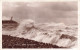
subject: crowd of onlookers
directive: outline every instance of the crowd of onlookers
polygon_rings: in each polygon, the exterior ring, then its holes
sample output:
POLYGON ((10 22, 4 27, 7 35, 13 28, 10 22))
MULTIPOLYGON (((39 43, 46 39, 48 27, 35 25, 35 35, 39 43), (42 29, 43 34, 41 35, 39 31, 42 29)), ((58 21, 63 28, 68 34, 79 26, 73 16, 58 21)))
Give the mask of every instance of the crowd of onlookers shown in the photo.
POLYGON ((14 37, 7 35, 2 35, 2 48, 64 48, 62 47, 61 47, 54 45, 46 43, 40 42, 39 42, 32 40, 22 38, 14 37))

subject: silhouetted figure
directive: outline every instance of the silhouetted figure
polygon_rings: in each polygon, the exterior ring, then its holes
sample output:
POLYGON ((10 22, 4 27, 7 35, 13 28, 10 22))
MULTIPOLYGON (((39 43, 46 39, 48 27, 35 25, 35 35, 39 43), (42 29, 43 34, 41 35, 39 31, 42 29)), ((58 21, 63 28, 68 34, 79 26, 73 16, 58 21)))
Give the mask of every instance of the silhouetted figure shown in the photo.
POLYGON ((12 21, 13 17, 13 15, 10 20, 12 21))

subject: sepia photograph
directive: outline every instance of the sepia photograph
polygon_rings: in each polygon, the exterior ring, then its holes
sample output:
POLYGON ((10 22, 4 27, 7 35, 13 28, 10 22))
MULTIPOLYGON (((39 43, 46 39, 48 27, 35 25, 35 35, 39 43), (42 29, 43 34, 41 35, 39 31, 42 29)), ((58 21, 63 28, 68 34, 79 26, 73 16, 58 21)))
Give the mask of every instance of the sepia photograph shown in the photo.
POLYGON ((78 1, 72 1, 64 2, 60 2, 56 1, 58 2, 2 2, 2 49, 9 48, 9 49, 22 48, 26 48, 24 49, 30 48, 34 48, 38 49, 43 48, 54 48, 52 49, 57 48, 75 48, 79 45, 77 44, 78 42, 77 38, 78 40, 78 1))

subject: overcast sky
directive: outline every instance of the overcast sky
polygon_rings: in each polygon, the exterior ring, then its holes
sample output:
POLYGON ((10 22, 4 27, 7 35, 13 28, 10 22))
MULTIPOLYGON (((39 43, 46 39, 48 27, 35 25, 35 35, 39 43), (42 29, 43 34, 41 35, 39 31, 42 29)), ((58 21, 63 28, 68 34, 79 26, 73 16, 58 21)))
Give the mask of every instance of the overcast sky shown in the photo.
POLYGON ((37 22, 42 22, 40 23, 45 22, 59 22, 67 24, 77 24, 78 16, 77 10, 78 10, 77 6, 77 2, 3 2, 2 7, 2 18, 5 19, 9 19, 12 15, 15 21, 16 20, 18 22, 19 22, 25 19, 32 19, 36 21, 37 22))

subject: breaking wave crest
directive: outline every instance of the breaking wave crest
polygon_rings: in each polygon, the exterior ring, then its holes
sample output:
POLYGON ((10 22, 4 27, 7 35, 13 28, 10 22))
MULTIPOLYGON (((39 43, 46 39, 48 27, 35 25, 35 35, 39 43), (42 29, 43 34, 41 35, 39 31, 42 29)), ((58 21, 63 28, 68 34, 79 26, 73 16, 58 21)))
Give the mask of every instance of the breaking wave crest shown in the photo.
POLYGON ((29 39, 41 42, 48 43, 55 45, 61 46, 64 47, 71 47, 75 46, 75 45, 77 41, 77 36, 76 38, 77 34, 77 28, 78 30, 77 26, 68 26, 63 23, 37 23, 34 21, 29 19, 27 20, 23 20, 18 27, 15 34, 11 36, 14 36, 22 38, 29 39), (64 44, 64 45, 63 46, 63 44, 64 44))

